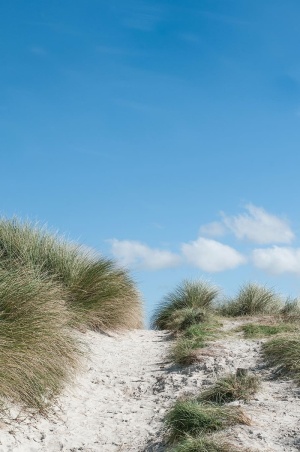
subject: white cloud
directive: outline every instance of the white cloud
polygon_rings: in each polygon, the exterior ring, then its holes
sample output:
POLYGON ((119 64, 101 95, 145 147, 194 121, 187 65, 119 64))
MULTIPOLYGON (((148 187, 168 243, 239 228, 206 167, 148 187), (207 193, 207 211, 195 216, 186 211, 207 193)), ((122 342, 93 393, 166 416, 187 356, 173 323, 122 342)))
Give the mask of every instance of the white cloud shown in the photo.
POLYGON ((121 265, 137 268, 154 270, 177 266, 180 262, 181 258, 176 254, 165 250, 153 249, 137 241, 121 240, 113 239, 108 241, 111 243, 113 256, 118 260, 121 265))
POLYGON ((217 272, 232 269, 246 262, 246 260, 244 256, 234 249, 217 241, 200 237, 197 240, 189 243, 184 243, 182 246, 182 252, 188 262, 205 271, 210 272, 217 272))
POLYGON ((202 234, 214 237, 222 236, 226 233, 226 229, 224 225, 220 222, 212 222, 201 226, 200 230, 200 234, 202 234))
POLYGON ((272 274, 291 273, 300 274, 300 248, 282 247, 274 246, 271 248, 259 249, 255 249, 252 254, 252 259, 255 266, 260 269, 265 270, 272 274))
POLYGON ((242 239, 247 239, 252 242, 260 244, 277 243, 289 243, 294 239, 294 234, 289 226, 288 222, 274 215, 268 213, 262 208, 250 204, 246 206, 248 213, 246 213, 230 217, 223 214, 223 222, 226 227, 234 233, 237 238, 242 239))
POLYGON ((200 227, 200 234, 212 237, 216 237, 224 235, 228 232, 232 232, 238 239, 245 239, 258 244, 283 243, 290 243, 294 238, 294 234, 286 220, 267 212, 262 208, 250 204, 245 206, 247 212, 234 216, 228 216, 223 213, 221 221, 209 223, 200 227))

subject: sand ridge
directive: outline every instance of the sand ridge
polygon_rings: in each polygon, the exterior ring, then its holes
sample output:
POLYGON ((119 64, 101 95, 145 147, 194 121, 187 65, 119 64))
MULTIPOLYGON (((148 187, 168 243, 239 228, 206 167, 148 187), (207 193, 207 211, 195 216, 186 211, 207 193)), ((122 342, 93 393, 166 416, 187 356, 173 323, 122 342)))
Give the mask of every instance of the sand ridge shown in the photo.
MULTIPOLYGON (((272 452, 292 452, 300 450, 300 440, 299 423, 300 419, 299 400, 299 391, 292 382, 281 380, 272 380, 270 371, 264 367, 260 354, 260 347, 262 340, 244 340, 239 332, 210 344, 207 349, 203 349, 200 362, 187 368, 180 368, 167 361, 167 353, 171 342, 169 333, 164 331, 136 330, 122 334, 109 336, 91 332, 77 334, 87 350, 87 357, 84 363, 82 372, 78 375, 71 388, 68 388, 55 405, 52 413, 48 419, 20 415, 16 420, 4 420, 1 425, 0 452, 56 452, 60 451, 109 452, 121 451, 136 452, 160 452, 166 450, 163 420, 167 411, 177 398, 185 394, 194 394, 211 385, 219 377, 239 367, 246 367, 263 378, 262 390, 243 408, 253 421, 251 426, 240 426, 229 429, 225 432, 229 439, 238 445, 257 451, 272 452)), ((228 331, 233 330, 240 321, 226 321, 223 328, 228 331)))

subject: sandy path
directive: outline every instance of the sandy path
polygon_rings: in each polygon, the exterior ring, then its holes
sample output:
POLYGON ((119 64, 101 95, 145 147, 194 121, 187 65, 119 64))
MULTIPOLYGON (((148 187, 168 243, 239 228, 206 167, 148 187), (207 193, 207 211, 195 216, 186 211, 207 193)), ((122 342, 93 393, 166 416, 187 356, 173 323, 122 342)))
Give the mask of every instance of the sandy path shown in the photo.
POLYGON ((155 432, 156 425, 152 421, 154 417, 161 417, 163 412, 153 388, 163 371, 162 364, 169 343, 164 340, 167 333, 141 330, 114 337, 110 337, 89 332, 81 336, 81 340, 89 349, 88 359, 85 365, 85 369, 77 379, 73 389, 60 398, 59 405, 55 407, 56 415, 48 419, 35 420, 28 419, 20 424, 14 422, 6 426, 0 437, 0 451, 26 452, 41 451, 53 452, 62 451, 133 451, 144 450, 147 442, 155 432))
MULTIPOLYGON (((57 452, 61 451, 108 452, 122 451, 131 452, 159 452, 167 450, 163 440, 163 419, 168 409, 180 395, 198 393, 204 388, 209 386, 219 377, 239 367, 244 367, 261 376, 263 381, 261 390, 250 403, 244 405, 245 412, 252 418, 253 423, 251 427, 244 426, 231 428, 225 434, 238 445, 262 452, 294 452, 300 450, 300 424, 299 391, 291 382, 270 379, 271 373, 262 364, 260 353, 261 340, 244 340, 239 332, 211 344, 202 351, 203 356, 199 363, 184 369, 178 368, 166 362, 166 356, 170 343, 168 334, 163 332, 140 330, 113 337, 106 336, 91 332, 80 334, 80 338, 89 351, 84 368, 74 384, 59 400, 59 404, 54 407, 54 414, 48 419, 39 419, 27 418, 20 421, 11 421, 1 424, 0 443, 0 452, 57 452)), ((224 323, 224 329, 230 331, 238 325, 238 320, 224 323)))

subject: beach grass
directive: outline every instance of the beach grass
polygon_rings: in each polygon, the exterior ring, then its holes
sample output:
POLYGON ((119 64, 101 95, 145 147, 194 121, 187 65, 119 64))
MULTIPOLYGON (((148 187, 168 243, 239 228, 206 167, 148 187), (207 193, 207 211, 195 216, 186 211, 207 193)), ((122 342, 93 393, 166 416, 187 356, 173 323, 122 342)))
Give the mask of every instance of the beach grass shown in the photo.
POLYGON ((267 324, 252 323, 248 323, 238 328, 238 331, 242 331, 244 333, 244 337, 248 339, 249 338, 259 338, 272 336, 280 334, 294 331, 299 328, 293 324, 283 323, 273 324, 265 325, 267 324))
POLYGON ((248 283, 243 285, 236 297, 221 305, 219 309, 220 314, 229 317, 245 316, 264 315, 273 315, 279 313, 282 306, 282 301, 279 295, 272 289, 253 283, 248 283))
POLYGON ((217 322, 212 323, 204 322, 205 323, 194 324, 189 327, 179 336, 170 350, 169 357, 173 362, 182 366, 186 366, 198 361, 197 350, 206 346, 208 341, 216 337, 216 330, 218 326, 217 322))
POLYGON ((6 401, 14 402, 22 406, 33 408, 43 411, 51 399, 59 393, 65 384, 71 377, 77 367, 79 355, 79 348, 69 327, 70 315, 65 303, 64 292, 58 284, 36 270, 20 268, 13 270, 0 269, 0 398, 2 403, 6 401))
POLYGON ((248 401, 259 390, 260 384, 259 380, 257 376, 248 374, 244 375, 243 373, 239 374, 235 373, 231 373, 216 381, 212 387, 205 390, 197 397, 197 400, 201 402, 213 402, 219 404, 229 403, 233 401, 238 400, 248 401))
POLYGON ((274 338, 262 345, 262 349, 264 357, 269 365, 275 368, 277 374, 284 375, 294 379, 299 386, 300 382, 300 339, 299 334, 295 335, 283 335, 283 336, 274 338))
POLYGON ((205 281, 191 281, 185 280, 182 284, 178 285, 176 289, 165 296, 162 301, 157 307, 152 318, 152 327, 156 329, 167 329, 175 331, 182 330, 191 325, 206 320, 208 314, 214 311, 214 303, 219 293, 219 289, 213 285, 205 281))
POLYGON ((55 282, 60 283, 65 293, 65 299, 68 307, 73 314, 70 320, 73 326, 84 327, 95 329, 126 329, 139 328, 143 325, 141 300, 135 284, 126 270, 118 267, 114 261, 97 255, 81 246, 49 232, 44 228, 28 222, 22 222, 17 219, 10 220, 2 219, 0 223, 0 266, 7 269, 13 269, 22 267, 36 269, 52 278, 55 282))
POLYGON ((246 452, 245 450, 235 446, 227 440, 223 438, 214 438, 207 436, 203 436, 195 437, 187 435, 185 438, 171 448, 169 452, 242 452, 242 451, 246 452))
POLYGON ((166 425, 169 431, 169 437, 171 442, 181 439, 186 435, 197 436, 215 432, 236 424, 241 424, 250 425, 250 420, 245 414, 241 408, 237 406, 221 406, 214 404, 200 403, 193 400, 188 400, 184 401, 177 401, 174 406, 169 412, 166 417, 166 425))
POLYGON ((114 261, 97 255, 91 251, 51 233, 37 225, 15 219, 9 220, 3 218, 0 222, 0 403, 3 407, 6 401, 14 402, 22 406, 44 411, 50 402, 59 393, 78 367, 80 352, 80 347, 74 338, 74 328, 81 330, 90 329, 103 331, 141 328, 143 324, 141 299, 134 282, 126 270, 117 266, 114 261))

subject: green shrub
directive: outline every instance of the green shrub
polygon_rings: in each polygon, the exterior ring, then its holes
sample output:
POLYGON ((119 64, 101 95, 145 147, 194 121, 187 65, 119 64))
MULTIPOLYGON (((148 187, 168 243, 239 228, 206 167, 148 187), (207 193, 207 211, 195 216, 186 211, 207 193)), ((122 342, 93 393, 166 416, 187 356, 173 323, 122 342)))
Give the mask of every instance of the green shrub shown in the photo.
POLYGON ((194 322, 195 317, 200 316, 200 322, 202 316, 209 312, 212 312, 214 308, 213 304, 219 292, 217 288, 210 284, 204 281, 185 281, 172 292, 167 295, 156 309, 152 318, 152 326, 157 329, 165 329, 178 330, 178 317, 182 313, 178 312, 186 310, 183 314, 183 321, 187 321, 187 325, 191 324, 187 319, 192 317, 192 323, 194 322))
POLYGON ((70 316, 64 298, 64 293, 59 285, 37 271, 21 269, 17 270, 0 270, 0 399, 2 403, 8 400, 24 406, 41 410, 45 409, 48 401, 59 392, 74 372, 77 364, 78 354, 78 347, 68 327, 70 316))
POLYGON ((220 379, 210 388, 202 392, 197 399, 199 401, 213 402, 215 403, 222 404, 230 402, 237 400, 241 400, 248 401, 258 390, 260 385, 257 377, 253 375, 248 375, 230 374, 220 379))
POLYGON ((68 306, 73 313, 72 325, 81 326, 85 325, 94 329, 111 329, 138 328, 142 326, 142 311, 140 297, 134 283, 125 270, 118 268, 112 260, 97 256, 85 251, 82 247, 68 242, 48 232, 44 229, 28 223, 22 223, 17 220, 0 220, 0 266, 5 269, 32 268, 44 273, 63 286, 66 301, 68 306))
POLYGON ((190 436, 188 436, 176 445, 172 447, 171 451, 174 452, 242 452, 242 449, 238 448, 227 441, 225 439, 219 438, 218 439, 200 436, 195 438, 190 436))
POLYGON ((300 339, 298 334, 294 336, 288 336, 278 337, 271 340, 263 344, 262 348, 264 356, 270 366, 276 367, 277 373, 281 374, 286 375, 293 378, 300 384, 300 339))
POLYGON ((270 325, 266 325, 249 323, 238 328, 239 331, 243 331, 245 338, 257 338, 276 335, 282 333, 288 332, 295 331, 295 326, 290 325, 285 323, 270 325))
POLYGON ((244 413, 240 407, 228 406, 221 406, 210 404, 202 404, 195 401, 178 401, 167 415, 166 420, 166 424, 170 434, 170 441, 179 440, 187 434, 192 436, 196 436, 221 430, 232 425, 239 424, 243 424, 250 425, 250 420, 244 413))
POLYGON ((281 306, 281 299, 273 290, 253 283, 248 283, 241 288, 236 298, 233 299, 220 307, 221 314, 227 316, 247 316, 263 314, 272 314, 279 313, 281 306))

